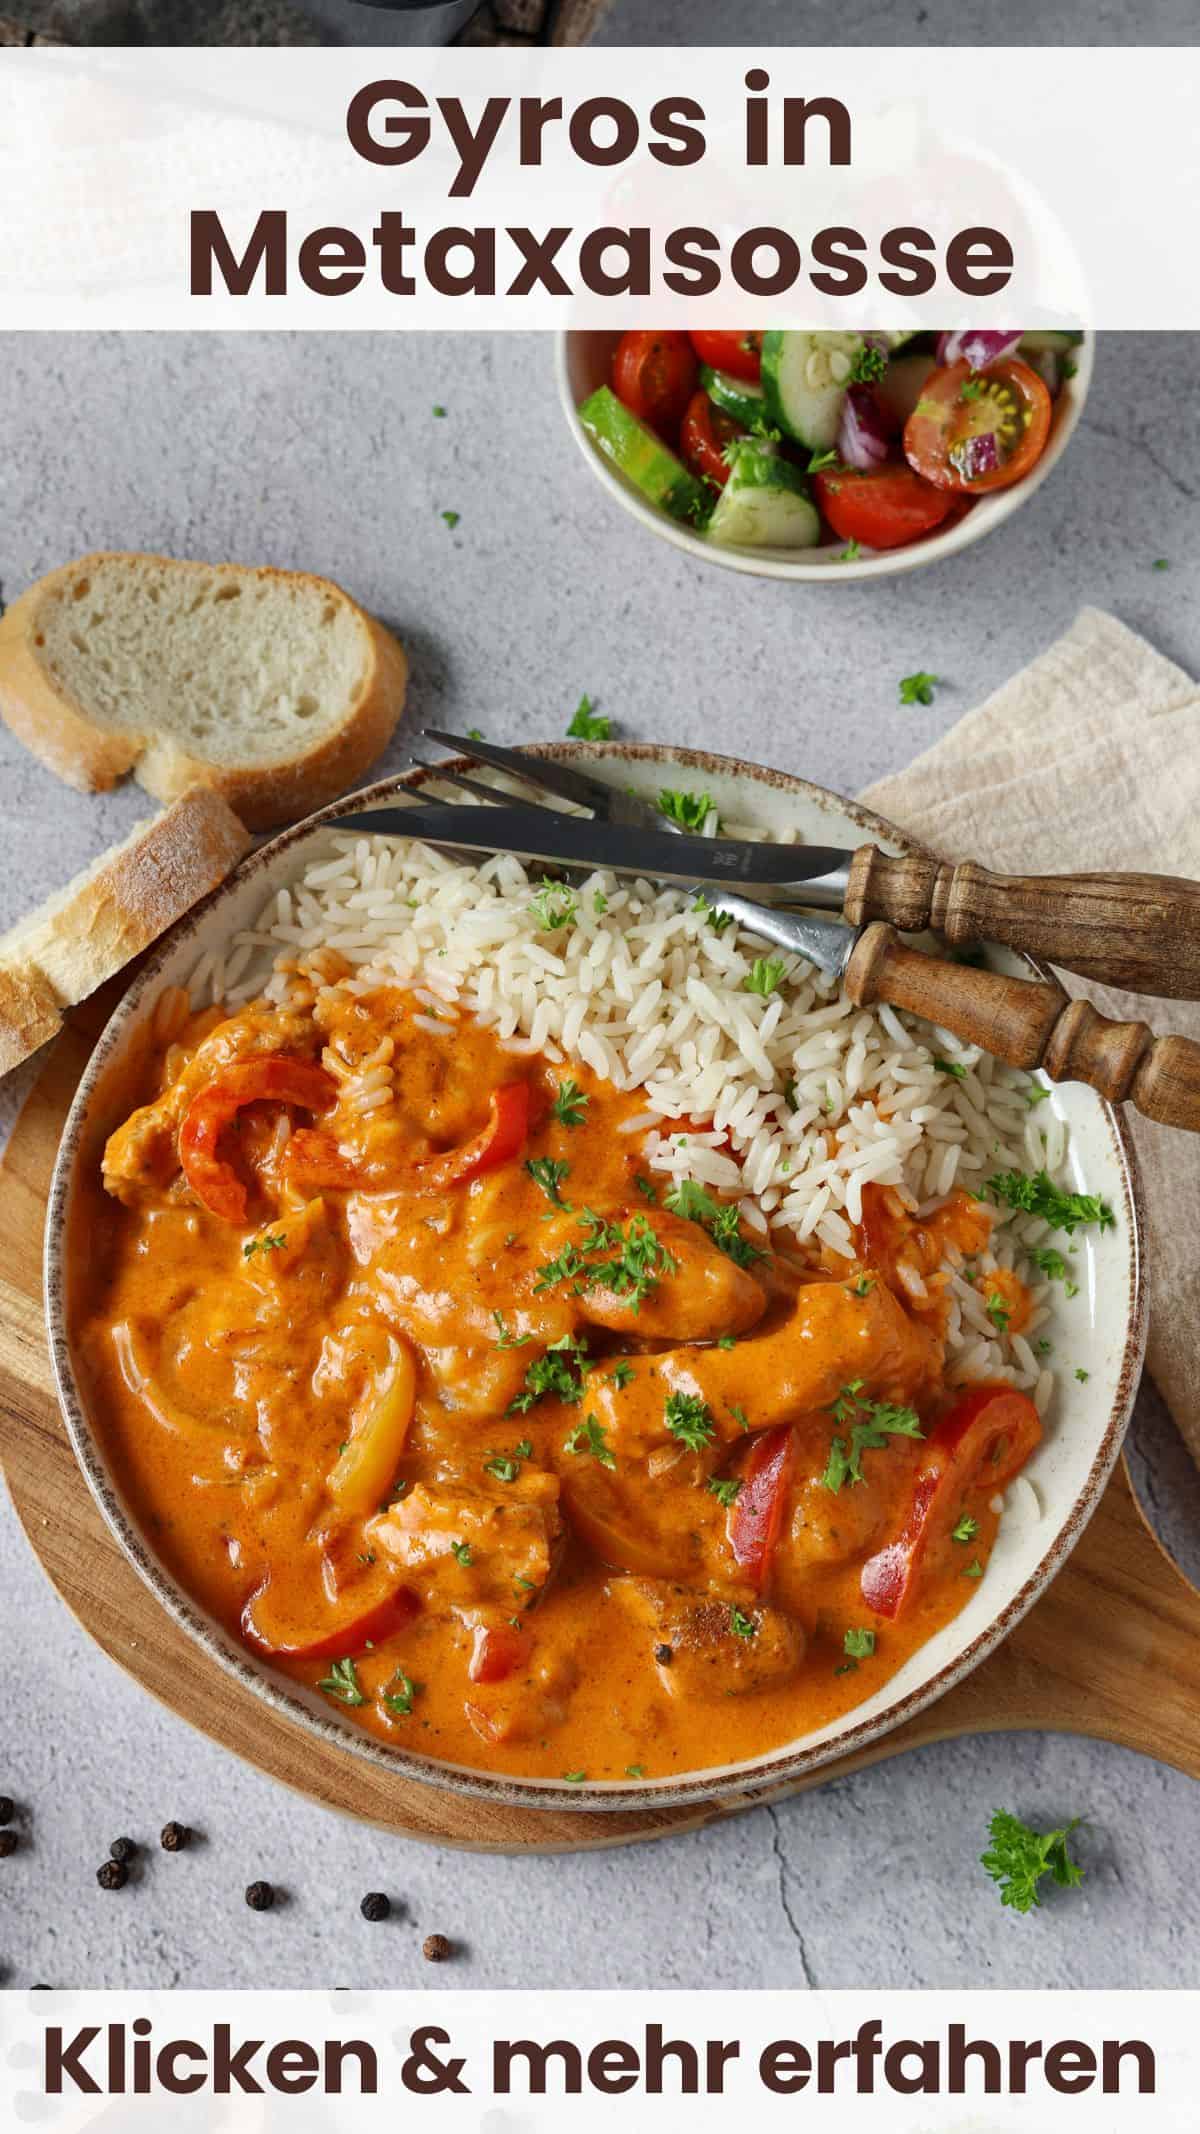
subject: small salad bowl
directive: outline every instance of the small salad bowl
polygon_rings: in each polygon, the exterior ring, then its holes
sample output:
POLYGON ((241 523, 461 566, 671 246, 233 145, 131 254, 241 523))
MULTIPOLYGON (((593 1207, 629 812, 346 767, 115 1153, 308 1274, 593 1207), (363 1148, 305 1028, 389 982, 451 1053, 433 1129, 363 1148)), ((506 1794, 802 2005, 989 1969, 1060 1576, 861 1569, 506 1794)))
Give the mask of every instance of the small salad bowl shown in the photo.
POLYGON ((561 403, 569 429, 596 479, 634 519, 681 551, 701 561, 741 573, 799 582, 856 582, 909 572, 957 554, 1005 522, 1035 493, 1061 459, 1079 423, 1092 379, 1096 336, 1089 332, 1070 351, 1072 367, 1055 398, 1049 440, 1031 472, 1011 485, 977 497, 966 511, 909 544, 885 550, 858 549, 838 537, 810 547, 753 546, 718 543, 647 499, 596 446, 579 413, 593 392, 611 384, 614 353, 622 335, 614 331, 570 329, 557 335, 556 372, 561 403))

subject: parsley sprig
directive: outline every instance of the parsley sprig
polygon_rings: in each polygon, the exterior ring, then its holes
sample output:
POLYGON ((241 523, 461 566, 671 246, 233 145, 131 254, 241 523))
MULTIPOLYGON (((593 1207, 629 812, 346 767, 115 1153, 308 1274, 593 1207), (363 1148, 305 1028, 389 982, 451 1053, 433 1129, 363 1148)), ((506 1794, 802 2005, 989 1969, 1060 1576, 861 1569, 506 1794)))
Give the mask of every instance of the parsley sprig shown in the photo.
POLYGON ((632 1215, 625 1226, 609 1223, 589 1209, 579 1219, 583 1237, 582 1248, 569 1243, 556 1257, 539 1267, 535 1290, 542 1291, 569 1282, 577 1295, 601 1285, 628 1301, 636 1314, 643 1299, 654 1294, 663 1276, 677 1274, 679 1262, 662 1243, 647 1217, 632 1215))
POLYGON ((707 1403, 700 1396, 676 1391, 668 1396, 664 1409, 664 1422, 669 1433, 690 1450, 698 1452, 706 1448, 716 1434, 715 1420, 707 1403))
POLYGON ((899 683, 899 700, 902 707, 918 703, 927 707, 933 702, 934 692, 941 677, 923 670, 918 671, 902 678, 899 683))
POLYGON ((551 1397, 570 1405, 578 1404, 582 1397, 584 1377, 589 1366, 586 1341, 568 1333, 549 1346, 542 1356, 534 1359, 526 1370, 524 1388, 509 1403, 505 1414, 526 1413, 540 1398, 551 1397))
POLYGON ((526 1159, 524 1167, 530 1177, 543 1191, 554 1207, 566 1210, 572 1205, 562 1198, 561 1186, 569 1174, 570 1165, 567 1161, 544 1157, 526 1159))
POLYGON ((571 738, 581 738, 589 740, 601 740, 609 738, 612 720, 606 715, 595 713, 589 696, 584 692, 567 729, 567 736, 571 738))
POLYGON ((668 1192, 663 1203, 669 1212, 693 1221, 705 1229, 719 1249, 740 1267, 747 1267, 766 1256, 742 1236, 738 1211, 732 1203, 721 1203, 694 1179, 679 1179, 668 1192))
POLYGON ((714 810, 714 804, 709 795, 662 788, 658 794, 657 803, 659 810, 664 816, 692 834, 702 834, 709 816, 714 810))
POLYGON ((318 1687, 324 1693, 349 1707, 360 1707, 367 1701, 358 1678, 355 1663, 351 1656, 332 1660, 328 1676, 319 1680, 318 1687))
POLYGON ((579 1087, 573 1079, 568 1077, 558 1084, 552 1108, 553 1115, 565 1128, 573 1129, 583 1124, 590 1099, 579 1087))
POLYGON ((584 1420, 571 1431, 564 1443, 563 1450, 570 1455, 589 1455, 606 1468, 615 1470, 617 1462, 607 1443, 606 1432, 594 1413, 589 1413, 584 1420))
POLYGON ((1083 1878, 1083 1870, 1070 1857, 1066 1843, 1082 1819, 1076 1817, 1064 1827, 1040 1835, 1012 1813, 1001 1811, 994 1814, 989 1825, 990 1846, 981 1857, 981 1864, 1000 1890, 1002 1904, 1023 1914, 1041 1906, 1039 1885, 1047 1875, 1061 1888, 1078 1887, 1083 1878))
POLYGON ((863 1380, 855 1380, 845 1386, 830 1411, 841 1430, 832 1440, 828 1464, 821 1478, 822 1484, 836 1494, 848 1482, 856 1484, 863 1482, 862 1457, 865 1451, 883 1448, 890 1436, 900 1435, 919 1440, 924 1436, 917 1413, 913 1409, 864 1399, 862 1394, 863 1380))
POLYGON ((529 909, 536 921, 539 931, 548 932, 561 931, 575 923, 580 903, 573 890, 567 885, 544 876, 541 886, 532 898, 529 909))
POLYGON ((997 1173, 985 1183, 984 1192, 986 1196, 1017 1211, 1032 1213, 1053 1228, 1060 1228, 1071 1235, 1079 1227, 1096 1224, 1101 1232, 1116 1226, 1111 1206, 1097 1195, 1067 1192, 1056 1186, 1044 1169, 1032 1174, 1013 1172, 997 1173))

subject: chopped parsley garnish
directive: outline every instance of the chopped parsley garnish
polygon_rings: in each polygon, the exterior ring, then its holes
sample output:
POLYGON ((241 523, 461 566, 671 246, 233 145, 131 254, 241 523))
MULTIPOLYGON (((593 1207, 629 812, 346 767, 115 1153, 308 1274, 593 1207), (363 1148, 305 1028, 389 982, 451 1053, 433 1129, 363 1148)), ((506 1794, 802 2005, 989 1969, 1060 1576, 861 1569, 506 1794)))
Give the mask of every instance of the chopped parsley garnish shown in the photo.
POLYGON ((730 1607, 730 1628, 733 1634, 743 1640, 748 1641, 757 1635, 758 1625, 754 1618, 745 1614, 735 1606, 730 1607))
POLYGON ((1074 1373, 1076 1380, 1082 1384, 1086 1384, 1089 1380, 1090 1374, 1084 1367, 1077 1367, 1074 1373))
POLYGON ((719 1335, 716 1346, 725 1352, 732 1349, 737 1345, 737 1337, 731 1334, 719 1335))
POLYGON ((927 706, 933 702, 934 692, 940 680, 939 675, 919 670, 902 678, 899 683, 899 702, 903 707, 918 703, 927 706))
POLYGON ((597 890, 593 894, 593 911, 596 916, 603 916, 608 911, 608 898, 604 892, 597 890))
POLYGON ((632 1364, 626 1360, 620 1360, 613 1367, 609 1375, 611 1383, 616 1390, 621 1390, 637 1376, 632 1364))
POLYGON ((459 1564, 464 1567, 469 1567, 473 1560, 472 1550, 469 1544, 464 1542, 457 1542, 452 1544, 452 1553, 459 1564))
POLYGON ((1037 1268, 1051 1280, 1060 1280, 1070 1285, 1072 1271, 1066 1259, 1057 1249, 1049 1247, 1037 1247, 1030 1250, 1029 1257, 1037 1268))
POLYGON ((839 465, 839 456, 836 449, 832 448, 824 451, 813 451, 810 457, 806 471, 811 475, 839 465))
POLYGON ((441 419, 446 417, 447 411, 445 407, 439 404, 433 404, 432 413, 435 418, 441 419))
POLYGON ((560 1188, 571 1170, 568 1162, 547 1157, 539 1157, 526 1160, 524 1167, 531 1178, 547 1196, 554 1207, 567 1210, 571 1205, 562 1199, 560 1188))
POLYGON ((872 1290, 874 1286, 873 1278, 862 1274, 853 1285, 853 1293, 861 1298, 865 1298, 872 1290))
POLYGON ((1159 558, 1154 560, 1153 567, 1156 571, 1163 571, 1167 570, 1171 567, 1169 559, 1163 558, 1159 558))
POLYGON ((366 1699, 358 1679, 354 1660, 350 1656, 332 1661, 329 1674, 318 1682, 318 1688, 331 1697, 350 1707, 358 1707, 365 1703, 366 1699))
POLYGON ((527 1413, 536 1401, 549 1396, 567 1404, 577 1404, 582 1397, 584 1375, 588 1367, 586 1341, 568 1333, 549 1346, 542 1356, 534 1360, 526 1370, 524 1389, 509 1402, 506 1414, 527 1413))
POLYGON ((990 1846, 980 1860, 990 1878, 999 1886, 1002 1904, 1023 1914, 1040 1907, 1039 1885, 1047 1875, 1061 1888, 1079 1887, 1084 1872, 1070 1857, 1066 1843, 1082 1820, 1076 1817, 1064 1827, 1040 1835, 1014 1815, 1001 1811, 993 1815, 989 1825, 990 1846))
POLYGON ((973 1580, 981 1579, 983 1575, 983 1566, 977 1558, 966 1566, 963 1575, 973 1580))
POLYGON ((831 1411, 841 1431, 848 1431, 848 1438, 840 1433, 833 1438, 827 1467, 821 1478, 822 1484, 836 1494, 846 1482, 863 1483, 862 1456, 865 1451, 882 1448, 890 1435, 901 1435, 919 1440, 924 1434, 917 1414, 913 1409, 862 1399, 862 1380, 855 1380, 844 1387, 831 1411))
POLYGON ((1040 1337, 1034 1345, 1036 1351, 1040 1356, 1047 1357, 1053 1353, 1052 1343, 1046 1337, 1040 1337))
POLYGON ((1041 1103, 1047 1100, 1051 1094, 1050 1086, 1042 1084, 1031 1082, 1023 1092, 1026 1104, 1031 1109, 1035 1108, 1041 1103))
POLYGON ((698 1452, 704 1449, 715 1437, 716 1425, 710 1409, 700 1396, 677 1391, 668 1396, 664 1410, 664 1420, 667 1430, 681 1443, 691 1450, 698 1452))
POLYGON ((1002 1335, 1007 1334, 1012 1309, 997 1291, 989 1297, 986 1307, 987 1316, 1002 1335))
POLYGON ((551 932, 563 930, 574 923, 578 912, 578 898, 569 886, 544 877, 541 887, 535 894, 529 907, 530 912, 537 922, 540 931, 551 932))
POLYGON ((709 1479, 707 1486, 708 1491, 713 1494, 724 1509, 730 1509, 742 1486, 741 1478, 722 1479, 714 1477, 709 1479))
POLYGON ((1101 1231, 1115 1227, 1115 1218, 1109 1205, 1097 1195, 1067 1192, 1056 1186, 1044 1170, 1031 1174, 1014 1172, 998 1173, 986 1182, 984 1194, 1013 1209, 1034 1214, 1053 1228, 1061 1228, 1070 1235, 1076 1228, 1095 1223, 1101 1231))
POLYGON ((664 1203, 667 1211, 694 1222, 704 1228, 718 1248, 738 1266, 748 1267, 766 1256, 742 1236, 738 1211, 734 1204, 720 1202, 694 1179, 678 1179, 667 1194, 664 1203))
POLYGON ((444 521, 451 530, 457 527, 461 516, 457 511, 449 510, 444 510, 440 513, 444 521))
POLYGON ((852 538, 841 552, 835 557, 834 561, 850 561, 857 560, 861 554, 861 545, 857 539, 852 538))
POLYGON ((632 1764, 625 1767, 625 1776, 632 1778, 641 1778, 645 1775, 643 1766, 639 1764, 632 1764))
POLYGON ((657 803, 660 813, 694 835, 703 833, 708 817, 714 810, 714 804, 708 795, 668 789, 661 789, 658 795, 657 803))
POLYGON ((286 1243, 286 1233, 266 1233, 250 1239, 243 1245, 243 1258, 248 1261, 259 1253, 265 1254, 282 1248, 286 1243))
POLYGON ((641 1196, 651 1205, 658 1206, 657 1192, 653 1183, 650 1179, 639 1173, 635 1175, 634 1183, 641 1196))
POLYGON ((470 727, 467 731, 467 738, 473 740, 483 740, 485 737, 482 729, 475 727, 470 727))
POLYGON ((729 1403, 730 1413, 743 1432, 747 1432, 750 1427, 748 1418, 743 1408, 739 1404, 729 1403))
POLYGON ((786 960, 781 958, 758 958, 754 962, 750 971, 743 980, 743 989, 765 998, 770 996, 777 988, 784 977, 787 969, 786 960))
POLYGON ((965 1545, 974 1539, 979 1529, 977 1520, 970 1515, 964 1514, 952 1530, 951 1539, 955 1542, 965 1545))
POLYGON ((594 740, 608 739, 612 722, 608 716, 594 713, 589 695, 583 694, 567 729, 567 737, 594 740))
POLYGON ((887 370, 888 358, 885 351, 870 343, 865 343, 858 352, 851 373, 851 383, 875 383, 882 379, 887 370))
POLYGON ((586 1783, 587 1775, 586 1771, 581 1770, 563 1774, 563 1782, 573 1785, 586 1783))
POLYGON ((692 906, 694 912, 705 916, 707 925, 720 936, 734 922, 734 914, 718 910, 703 891, 698 891, 692 906))
POLYGON ((381 1698, 384 1707, 397 1716, 404 1717, 411 1716, 415 1699, 423 1685, 416 1682, 402 1670, 398 1669, 381 1698))
POLYGON ((484 1464, 484 1472, 507 1484, 516 1481, 520 1475, 523 1463, 532 1456, 532 1444, 525 1438, 515 1446, 511 1454, 492 1453, 484 1464))
POLYGON ((963 382, 959 395, 959 401, 966 403, 976 401, 983 398, 988 390, 988 381, 980 375, 973 375, 963 382))
POLYGON ((554 1117, 566 1128, 573 1129, 583 1124, 590 1099, 571 1078, 567 1078, 558 1085, 552 1109, 554 1117))
POLYGON ((594 1414, 590 1412, 585 1420, 574 1428, 564 1441, 563 1450, 571 1455, 591 1455, 605 1468, 616 1469, 616 1460, 606 1441, 606 1431, 594 1414))
POLYGON ((933 1057, 932 1064, 935 1070, 941 1074, 961 1080, 966 1078, 967 1069, 962 1063, 950 1061, 941 1057, 933 1057))
POLYGON ((534 1337, 528 1332, 516 1334, 508 1327, 502 1312, 494 1309, 493 1314, 498 1330, 498 1347, 503 1348, 517 1347, 529 1344, 534 1337))
POLYGON ((877 1643, 875 1630, 863 1628, 850 1628, 844 1633, 843 1650, 848 1657, 857 1661, 872 1657, 877 1643))
POLYGON ((644 1297, 654 1295, 662 1276, 678 1272, 678 1262, 662 1243, 647 1218, 632 1215, 625 1227, 608 1223, 589 1210, 579 1219, 584 1235, 583 1250, 569 1243, 558 1256, 539 1267, 535 1290, 540 1291, 569 1281, 578 1295, 600 1284, 627 1300, 636 1314, 644 1297), (587 1257, 606 1253, 613 1257, 587 1257))

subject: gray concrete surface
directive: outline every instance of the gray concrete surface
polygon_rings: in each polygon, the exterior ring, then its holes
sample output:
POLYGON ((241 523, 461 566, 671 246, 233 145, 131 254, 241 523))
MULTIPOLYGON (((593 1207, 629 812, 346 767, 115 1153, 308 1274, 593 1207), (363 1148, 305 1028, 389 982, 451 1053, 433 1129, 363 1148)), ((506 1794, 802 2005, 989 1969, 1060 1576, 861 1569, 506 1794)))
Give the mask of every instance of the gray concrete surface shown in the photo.
MULTIPOLYGON (((848 792, 906 760, 1065 627, 1083 602, 1103 603, 1200 675, 1196 509, 1200 493, 1200 345, 1181 338, 1117 336, 1102 344, 1089 413, 1061 469, 1010 524, 960 558, 890 585, 792 588, 697 568, 632 526, 588 478, 556 410, 548 342, 538 337, 0 337, 0 593, 9 600, 38 572, 102 543, 305 567, 335 576, 398 628, 413 653, 412 719, 523 739, 561 734, 583 689, 630 736, 703 742, 793 769, 848 792), (897 678, 921 667, 945 677, 931 707, 898 708, 897 678)), ((1131 1753, 1057 1737, 971 1740, 927 1751, 696 1838, 641 1851, 558 1861, 475 1860, 382 1838, 278 1791, 157 1708, 92 1648, 41 1577, 8 1505, 0 1500, 0 1788, 21 1800, 34 1841, 0 1866, 0 1957, 9 1983, 373 1985, 432 1981, 418 1951, 422 1932, 441 1929, 466 1944, 457 1984, 1150 1986, 1195 1982, 1200 1931, 1189 1893, 1199 1805, 1192 1783, 1131 1753), (1050 1825, 1084 1815, 1085 1889, 1025 1921, 1004 1912, 976 1863, 988 1815, 1000 1805, 1050 1825), (202 1828, 207 1843, 178 1859, 153 1853, 143 1884, 111 1897, 92 1876, 112 1836, 152 1837, 169 1816, 202 1828), (289 1889, 287 1907, 259 1918, 241 1904, 242 1885, 262 1873, 289 1889), (389 1889, 406 1910, 386 1926, 366 1926, 357 1903, 368 1888, 389 1889)), ((0 929, 129 826, 146 805, 135 789, 95 798, 70 793, 0 730, 0 929)), ((1138 1411, 1138 1472, 1194 1566, 1200 1561, 1200 1489, 1172 1428, 1149 1396, 1138 1411)))
MULTIPOLYGON (((800 0, 629 0, 614 0, 595 41, 609 45, 710 44, 891 46, 916 45, 1193 44, 1197 34, 1194 0, 1104 0, 1084 6, 1083 0, 1013 0, 1002 10, 984 0, 800 0)), ((301 0, 12 0, 11 12, 39 30, 51 30, 77 41, 111 44, 302 44, 322 41, 301 0)))

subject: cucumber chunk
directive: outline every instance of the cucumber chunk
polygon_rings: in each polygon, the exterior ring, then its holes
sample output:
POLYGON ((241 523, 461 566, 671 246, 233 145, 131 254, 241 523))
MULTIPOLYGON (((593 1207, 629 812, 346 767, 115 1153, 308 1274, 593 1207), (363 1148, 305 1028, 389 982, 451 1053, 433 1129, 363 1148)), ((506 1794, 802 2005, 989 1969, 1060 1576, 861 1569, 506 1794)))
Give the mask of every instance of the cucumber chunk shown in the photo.
POLYGON ((579 408, 580 420, 597 449, 649 503, 682 521, 702 525, 708 514, 709 491, 647 425, 631 413, 606 385, 593 393, 579 408))
POLYGON ((1084 337, 1082 330, 1037 330, 1023 333, 1018 348, 1018 353, 1040 353, 1044 352, 1065 353, 1081 344, 1084 337))
POLYGON ((815 546, 820 538, 820 520, 802 473, 789 462, 779 457, 767 443, 747 443, 736 452, 728 481, 721 494, 708 527, 708 537, 719 545, 753 548, 805 548, 815 546))
POLYGON ((768 420, 791 438, 815 451, 829 450, 836 441, 845 393, 865 344, 862 334, 835 331, 821 332, 771 331, 763 335, 762 380, 768 420))
POLYGON ((752 429, 765 424, 765 398, 762 384, 737 378, 728 373, 701 364, 699 375, 700 384, 714 404, 735 420, 752 429))

